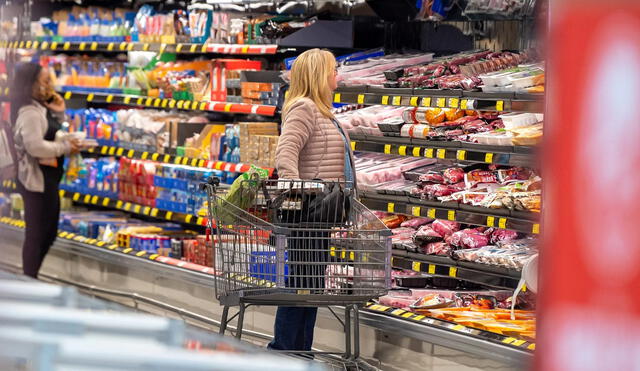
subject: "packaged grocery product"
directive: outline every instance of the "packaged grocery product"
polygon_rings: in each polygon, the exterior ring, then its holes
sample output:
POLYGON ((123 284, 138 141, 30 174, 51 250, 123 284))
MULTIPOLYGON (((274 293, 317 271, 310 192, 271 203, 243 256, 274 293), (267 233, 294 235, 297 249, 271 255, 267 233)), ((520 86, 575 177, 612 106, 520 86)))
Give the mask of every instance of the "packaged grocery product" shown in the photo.
POLYGON ((463 169, 458 167, 453 167, 455 168, 449 168, 444 170, 442 176, 445 181, 450 184, 454 184, 456 183, 463 182, 464 180, 464 174, 465 174, 463 169))
POLYGON ((401 224, 401 227, 417 229, 422 226, 426 224, 430 223, 435 219, 419 217, 421 218, 412 218, 405 221, 401 224))
POLYGON ((472 249, 479 248, 485 246, 489 243, 489 238, 485 234, 481 232, 476 229, 466 229, 453 233, 447 240, 448 243, 455 247, 466 249, 472 249))
POLYGON ((455 302, 452 300, 444 297, 438 294, 430 294, 422 297, 413 303, 411 304, 410 308, 414 310, 419 309, 432 309, 445 308, 451 306, 455 302))
POLYGON ((498 179, 497 174, 493 171, 481 170, 473 170, 465 174, 465 180, 466 188, 470 189, 481 183, 498 183, 498 179))
POLYGON ((453 299, 457 307, 461 308, 464 307, 468 307, 472 309, 493 309, 497 306, 497 301, 495 297, 486 295, 456 293, 453 299))
POLYGON ((431 225, 434 231, 445 238, 449 236, 460 229, 460 224, 454 221, 447 221, 438 219, 434 221, 431 225))
POLYGON ((381 220, 385 225, 387 228, 392 229, 396 228, 400 226, 402 222, 406 221, 407 217, 407 216, 402 215, 398 214, 396 215, 392 215, 385 217, 381 220))
POLYGON ((417 244, 422 245, 434 242, 443 241, 443 236, 434 230, 431 225, 422 225, 418 230, 414 236, 414 240, 417 244))
POLYGON ((426 245, 423 249, 423 253, 429 255, 434 255, 449 256, 453 250, 451 246, 444 242, 434 242, 426 245))
POLYGON ((459 109, 443 109, 444 113, 445 113, 446 121, 454 121, 463 117, 464 115, 464 111, 459 109))
POLYGON ((515 231, 511 230, 499 229, 495 229, 491 234, 490 244, 496 244, 500 242, 512 241, 517 239, 519 234, 515 231))
POLYGON ((513 135, 512 142, 514 145, 533 146, 538 144, 541 142, 543 133, 543 123, 539 123, 530 126, 526 126, 508 130, 513 135))

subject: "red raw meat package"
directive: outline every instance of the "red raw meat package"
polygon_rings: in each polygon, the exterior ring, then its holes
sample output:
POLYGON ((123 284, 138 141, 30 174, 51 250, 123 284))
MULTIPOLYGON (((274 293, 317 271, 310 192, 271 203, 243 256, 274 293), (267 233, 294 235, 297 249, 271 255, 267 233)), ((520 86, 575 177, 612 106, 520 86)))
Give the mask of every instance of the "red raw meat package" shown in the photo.
POLYGON ((530 169, 519 167, 513 167, 513 168, 498 170, 498 180, 502 183, 513 180, 526 180, 530 179, 533 173, 530 169))
POLYGON ((455 192, 459 192, 464 190, 465 188, 465 184, 462 180, 462 182, 457 183, 450 186, 454 191, 455 192))
POLYGON ((434 221, 431 225, 434 231, 443 237, 447 237, 460 230, 460 224, 454 221, 447 221, 438 219, 434 221))
POLYGON ((487 132, 491 130, 492 130, 492 126, 486 123, 482 120, 474 120, 463 125, 463 131, 466 133, 470 133, 487 132))
POLYGON ((433 184, 435 185, 430 185, 427 193, 429 197, 430 198, 434 198, 439 197, 448 196, 455 192, 455 189, 452 187, 447 185, 437 184, 433 184))
POLYGON ((512 241, 518 239, 518 234, 517 232, 512 230, 496 229, 491 235, 490 241, 492 245, 497 243, 500 242, 505 242, 512 241))
POLYGON ((420 174, 419 181, 422 182, 429 182, 439 184, 444 184, 445 179, 444 179, 443 175, 438 172, 435 172, 431 171, 425 174, 421 175, 420 174))
POLYGON ((414 237, 414 241, 418 244, 432 243, 433 242, 442 241, 443 236, 438 233, 429 225, 424 225, 419 228, 414 237))
POLYGON ((446 241, 453 246, 464 249, 479 248, 488 245, 489 237, 484 234, 482 230, 474 229, 466 229, 453 233, 446 241))
POLYGON ((417 229, 419 227, 432 222, 434 219, 429 218, 425 218, 419 217, 421 218, 416 218, 410 219, 406 221, 401 224, 401 227, 417 229))
POLYGON ((446 243, 442 242, 433 242, 435 243, 430 243, 426 245, 423 249, 423 252, 428 255, 441 255, 446 256, 450 255, 451 251, 452 251, 452 247, 446 243))
POLYGON ((458 167, 454 168, 449 168, 444 170, 443 173, 443 177, 446 182, 450 184, 453 184, 461 182, 464 180, 464 170, 461 168, 456 168, 458 167))

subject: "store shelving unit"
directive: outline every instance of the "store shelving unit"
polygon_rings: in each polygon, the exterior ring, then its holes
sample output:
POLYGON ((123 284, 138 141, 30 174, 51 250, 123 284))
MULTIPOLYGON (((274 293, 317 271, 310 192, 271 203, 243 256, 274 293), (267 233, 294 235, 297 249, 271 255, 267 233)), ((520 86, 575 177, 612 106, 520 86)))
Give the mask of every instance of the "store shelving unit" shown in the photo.
POLYGON ((163 53, 192 54, 198 55, 203 54, 248 55, 275 55, 278 51, 278 45, 272 44, 218 44, 208 43, 204 44, 186 43, 165 43, 119 42, 77 41, 78 42, 64 41, 40 41, 36 40, 6 41, 0 41, 0 48, 15 49, 25 49, 64 52, 114 52, 147 51, 163 53))
POLYGON ((422 89, 402 88, 378 88, 367 86, 340 87, 334 94, 334 103, 376 105, 419 107, 454 108, 478 110, 521 112, 531 112, 538 113, 543 111, 543 96, 538 94, 496 93, 472 92, 460 90, 422 89))
MULTIPOLYGON (((214 161, 169 154, 163 154, 155 152, 142 151, 115 146, 103 145, 87 150, 88 153, 107 156, 123 156, 132 159, 149 160, 167 164, 184 165, 228 172, 243 173, 251 170, 251 164, 237 163, 232 163, 221 161, 214 161)), ((274 173, 275 168, 263 167, 268 170, 270 175, 274 173)))

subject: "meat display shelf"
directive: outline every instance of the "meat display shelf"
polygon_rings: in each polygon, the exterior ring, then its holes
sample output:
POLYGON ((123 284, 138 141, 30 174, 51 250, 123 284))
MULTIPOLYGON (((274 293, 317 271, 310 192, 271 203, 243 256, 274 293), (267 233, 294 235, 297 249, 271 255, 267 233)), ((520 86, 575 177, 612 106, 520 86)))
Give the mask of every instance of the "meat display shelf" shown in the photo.
POLYGON ((65 190, 59 190, 60 197, 68 198, 75 202, 91 206, 95 206, 120 210, 130 213, 141 215, 147 217, 189 225, 195 227, 202 227, 207 226, 208 218, 182 213, 159 209, 154 207, 145 206, 117 199, 90 194, 77 192, 72 192, 65 190))
POLYGON ((381 153, 395 155, 471 162, 502 165, 519 166, 535 166, 535 147, 506 146, 496 146, 482 145, 457 141, 448 142, 440 141, 430 141, 421 139, 350 134, 351 146, 354 151, 381 153))
MULTIPOLYGON (((521 363, 530 358, 535 350, 535 343, 530 342, 499 334, 471 328, 465 326, 420 315, 400 309, 384 306, 371 302, 366 304, 360 315, 362 324, 404 336, 464 351, 472 350, 477 354, 485 354, 489 352, 497 358, 514 362, 521 363)), ((112 260, 114 264, 136 270, 141 269, 154 269, 165 279, 170 276, 184 281, 189 285, 199 284, 214 285, 215 280, 220 279, 212 268, 184 262, 179 260, 135 250, 122 248, 60 231, 53 248, 93 257, 98 260, 112 260)), ((24 221, 3 217, 0 220, 0 227, 6 231, 19 231, 24 228, 24 221)))
POLYGON ((540 113, 544 111, 542 95, 538 94, 494 93, 472 92, 455 90, 396 88, 376 88, 368 86, 354 86, 352 87, 341 87, 334 94, 333 103, 372 105, 404 106, 413 107, 459 108, 461 109, 518 112, 527 112, 540 113))
POLYGON ((517 270, 477 263, 460 261, 454 260, 448 257, 417 254, 393 249, 392 266, 398 268, 410 270, 431 275, 455 278, 460 280, 467 281, 495 288, 516 289, 521 277, 521 272, 517 270))
POLYGON ((439 219, 454 221, 466 224, 507 229, 529 234, 540 234, 540 225, 537 221, 539 216, 535 213, 512 211, 517 217, 509 215, 510 211, 505 209, 493 209, 477 207, 470 207, 453 203, 442 204, 438 202, 422 200, 405 196, 397 196, 372 192, 362 192, 361 201, 364 205, 373 210, 439 219))
POLYGON ((165 53, 192 54, 208 54, 245 55, 272 55, 278 53, 278 45, 272 44, 220 44, 208 43, 204 44, 186 43, 155 43, 133 42, 109 42, 87 41, 81 42, 24 40, 22 41, 0 41, 0 48, 17 49, 48 50, 62 52, 113 52, 146 51, 165 53))
MULTIPOLYGON (((88 153, 110 156, 122 156, 133 159, 149 160, 167 164, 184 165, 230 172, 243 173, 248 171, 252 168, 250 164, 236 163, 232 163, 220 161, 211 161, 202 159, 192 158, 174 155, 143 151, 114 146, 100 146, 87 150, 88 153)), ((264 169, 268 170, 270 175, 274 173, 274 168, 265 168, 264 169)))
MULTIPOLYGON (((274 116, 276 113, 276 106, 237 103, 219 102, 180 100, 165 98, 116 94, 86 92, 78 91, 70 91, 69 89, 77 90, 71 87, 63 87, 62 93, 65 100, 77 99, 92 103, 96 103, 119 104, 159 109, 175 109, 195 111, 220 112, 230 114, 244 114, 248 115, 252 114, 264 116, 274 116)), ((5 94, 8 94, 8 89, 5 89, 5 94)))

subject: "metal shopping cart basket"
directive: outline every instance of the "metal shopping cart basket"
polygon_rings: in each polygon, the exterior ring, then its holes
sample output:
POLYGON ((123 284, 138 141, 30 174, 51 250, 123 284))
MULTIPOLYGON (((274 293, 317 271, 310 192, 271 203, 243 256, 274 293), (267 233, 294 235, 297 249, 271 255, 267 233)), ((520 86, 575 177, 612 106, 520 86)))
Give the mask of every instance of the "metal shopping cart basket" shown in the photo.
POLYGON ((376 216, 356 199, 348 184, 339 182, 248 179, 243 181, 239 196, 235 195, 233 203, 216 194, 217 178, 203 185, 207 192, 211 227, 216 231, 212 237, 214 266, 220 275, 215 284, 216 297, 224 307, 220 332, 224 333, 230 321, 238 316, 236 338, 241 336, 245 309, 250 305, 307 306, 345 306, 345 357, 357 358, 359 353, 358 306, 374 298, 384 295, 390 286, 391 233, 376 216), (229 308, 239 306, 238 313, 230 318, 229 308))

